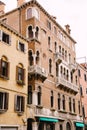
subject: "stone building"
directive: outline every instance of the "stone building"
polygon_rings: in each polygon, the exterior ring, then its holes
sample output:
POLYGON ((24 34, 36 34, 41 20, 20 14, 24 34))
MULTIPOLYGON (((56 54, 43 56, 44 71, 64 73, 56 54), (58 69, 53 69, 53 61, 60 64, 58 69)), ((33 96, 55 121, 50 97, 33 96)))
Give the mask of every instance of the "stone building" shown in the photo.
POLYGON ((80 96, 79 91, 79 87, 77 73, 76 55, 75 48, 76 41, 71 37, 70 31, 70 26, 67 24, 64 29, 56 22, 56 18, 50 15, 36 0, 32 0, 28 2, 24 0, 17 0, 17 8, 0 16, 0 19, 4 22, 8 24, 15 29, 24 36, 29 39, 28 50, 28 75, 27 94, 28 98, 27 99, 27 116, 26 120, 27 126, 27 130, 79 130, 83 130, 84 124, 83 125, 83 120, 81 108, 80 96))
POLYGON ((28 53, 27 55, 28 49, 28 40, 18 33, 13 29, 7 25, 1 22, 0 23, 0 130, 17 130, 23 128, 23 130, 27 129, 25 128, 24 119, 28 118, 26 117, 27 109, 25 104, 27 103, 27 80, 28 72, 27 74, 28 58, 28 53))
POLYGON ((85 130, 87 130, 87 63, 82 63, 78 64, 78 74, 79 82, 80 90, 81 100, 82 106, 83 118, 85 126, 85 130))

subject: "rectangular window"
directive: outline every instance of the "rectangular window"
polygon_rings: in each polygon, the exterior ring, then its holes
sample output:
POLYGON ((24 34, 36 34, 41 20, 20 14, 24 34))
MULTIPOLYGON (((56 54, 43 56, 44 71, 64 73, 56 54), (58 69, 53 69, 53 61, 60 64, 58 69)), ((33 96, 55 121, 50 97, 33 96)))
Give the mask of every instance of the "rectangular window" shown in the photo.
POLYGON ((25 44, 20 42, 19 40, 18 42, 18 50, 23 51, 21 52, 25 52, 25 44))
POLYGON ((81 77, 81 73, 79 68, 78 71, 78 76, 81 77))
POLYGON ((51 31, 51 21, 50 23, 47 19, 47 26, 51 31))
POLYGON ((8 44, 10 44, 10 36, 7 34, 3 32, 2 35, 2 41, 8 44))
POLYGON ((80 86, 80 95, 83 96, 83 93, 82 86, 80 86))
POLYGON ((16 95, 15 102, 15 110, 18 112, 24 112, 24 106, 25 98, 22 96, 16 95))
POLYGON ((82 112, 84 118, 85 116, 85 109, 83 105, 82 107, 82 112))
POLYGON ((87 81, 87 78, 85 73, 84 76, 84 80, 87 81))
POLYGON ((4 92, 0 92, 0 112, 5 111, 8 109, 8 93, 4 92))
POLYGON ((25 81, 24 76, 25 78, 25 69, 21 68, 17 66, 16 69, 16 79, 18 84, 22 85, 26 84, 23 82, 25 81))
POLYGON ((87 87, 86 89, 86 95, 87 93, 87 87))
POLYGON ((0 77, 8 79, 9 77, 9 63, 7 61, 1 60, 0 63, 0 77))

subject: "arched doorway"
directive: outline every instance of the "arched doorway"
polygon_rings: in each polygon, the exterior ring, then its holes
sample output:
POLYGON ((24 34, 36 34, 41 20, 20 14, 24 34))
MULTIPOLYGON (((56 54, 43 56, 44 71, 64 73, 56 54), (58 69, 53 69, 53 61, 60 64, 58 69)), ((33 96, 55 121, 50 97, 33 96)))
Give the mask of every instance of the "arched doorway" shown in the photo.
POLYGON ((69 122, 67 122, 66 125, 66 130, 71 130, 71 126, 69 122))

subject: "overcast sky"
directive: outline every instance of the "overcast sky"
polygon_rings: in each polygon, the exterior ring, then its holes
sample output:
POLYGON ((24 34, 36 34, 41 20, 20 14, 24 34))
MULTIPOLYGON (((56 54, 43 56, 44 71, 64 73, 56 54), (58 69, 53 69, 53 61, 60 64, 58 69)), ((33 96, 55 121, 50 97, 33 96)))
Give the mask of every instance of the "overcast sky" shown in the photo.
MULTIPOLYGON (((66 27, 63 27, 67 24, 69 24, 71 29, 71 35, 73 39, 77 42, 76 47, 76 52, 77 58, 83 57, 87 57, 87 28, 87 0, 37 0, 45 9, 48 13, 52 15, 57 17, 57 22, 64 28, 66 27)), ((17 4, 17 0, 2 0, 6 5, 5 10, 6 8, 6 12, 7 12, 12 9, 15 8, 16 8, 17 4)), ((26 2, 28 1, 30 0, 26 0, 26 2)))

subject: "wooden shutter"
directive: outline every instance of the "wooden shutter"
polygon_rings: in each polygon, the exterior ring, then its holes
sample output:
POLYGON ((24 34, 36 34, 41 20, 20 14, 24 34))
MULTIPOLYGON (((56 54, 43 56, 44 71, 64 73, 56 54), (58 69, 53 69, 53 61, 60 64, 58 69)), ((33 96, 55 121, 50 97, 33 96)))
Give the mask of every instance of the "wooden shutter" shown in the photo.
POLYGON ((9 97, 9 93, 5 93, 5 100, 4 109, 6 109, 7 111, 8 107, 9 97))
POLYGON ((25 75, 26 71, 24 68, 22 71, 22 80, 25 85, 26 77, 25 75))
POLYGON ((15 95, 14 100, 14 110, 17 111, 17 95, 15 95))
POLYGON ((11 46, 11 36, 9 34, 9 43, 11 46))
POLYGON ((22 102, 21 107, 21 111, 24 112, 25 102, 25 97, 22 96, 21 99, 22 97, 22 101, 21 104, 22 102))
POLYGON ((18 79, 18 66, 16 66, 16 82, 18 79))

